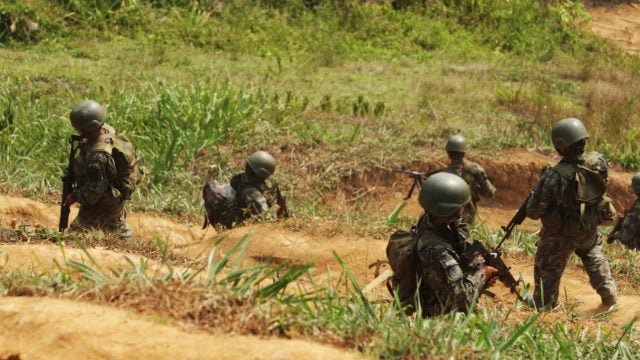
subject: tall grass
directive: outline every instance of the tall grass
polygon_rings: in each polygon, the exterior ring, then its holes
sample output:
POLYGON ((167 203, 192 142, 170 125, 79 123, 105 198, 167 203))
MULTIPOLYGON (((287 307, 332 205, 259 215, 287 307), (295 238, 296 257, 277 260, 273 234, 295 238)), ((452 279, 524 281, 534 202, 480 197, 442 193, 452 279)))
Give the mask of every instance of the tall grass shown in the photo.
POLYGON ((242 266, 244 249, 249 239, 243 238, 223 255, 214 247, 202 271, 167 269, 151 271, 144 260, 137 262, 129 261, 130 268, 105 270, 90 255, 87 262, 67 260, 46 275, 34 275, 19 270, 3 269, 0 273, 0 294, 5 296, 47 294, 83 299, 119 306, 131 306, 137 311, 171 318, 192 324, 204 329, 233 328, 235 332, 287 337, 291 334, 302 334, 313 337, 315 341, 336 344, 374 357, 413 359, 429 357, 532 358, 545 358, 550 354, 558 354, 563 358, 593 357, 598 358, 613 357, 630 360, 638 351, 638 334, 632 330, 634 323, 619 329, 604 325, 588 331, 578 322, 571 324, 552 324, 540 320, 538 315, 518 314, 519 310, 490 303, 475 311, 467 313, 454 313, 434 318, 406 317, 395 302, 372 302, 361 292, 360 287, 339 257, 342 273, 337 283, 332 281, 324 285, 317 284, 309 272, 309 265, 299 266, 259 264, 252 267, 242 266), (309 279, 304 283, 317 285, 302 286, 301 278, 309 279), (161 290, 162 296, 149 296, 161 290))

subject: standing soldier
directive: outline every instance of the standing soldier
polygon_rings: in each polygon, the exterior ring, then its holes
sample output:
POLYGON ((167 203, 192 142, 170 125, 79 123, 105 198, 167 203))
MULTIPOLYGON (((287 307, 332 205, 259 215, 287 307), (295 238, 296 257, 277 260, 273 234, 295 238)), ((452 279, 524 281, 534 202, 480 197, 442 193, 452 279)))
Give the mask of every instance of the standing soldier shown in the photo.
POLYGON ((618 240, 630 249, 640 249, 640 201, 638 197, 640 197, 640 172, 637 172, 632 178, 631 186, 636 195, 636 200, 631 208, 625 213, 624 217, 619 224, 609 237, 608 242, 613 242, 614 240, 618 240))
POLYGON ((465 138, 459 135, 454 135, 449 138, 445 148, 449 157, 451 162, 443 171, 457 175, 465 180, 470 187, 471 199, 465 206, 463 218, 463 222, 470 224, 474 222, 477 211, 477 203, 481 196, 491 197, 497 192, 495 188, 488 178, 484 170, 479 164, 465 159, 465 138))
POLYGON ((579 119, 569 118, 557 122, 552 129, 552 141, 557 152, 562 156, 562 160, 554 166, 544 171, 538 184, 527 205, 527 215, 533 219, 541 219, 542 225, 535 258, 534 276, 535 286, 532 305, 539 309, 549 309, 558 306, 560 280, 571 253, 576 253, 581 259, 589 277, 591 285, 601 297, 602 305, 609 306, 616 304, 616 286, 612 278, 609 264, 601 252, 601 242, 597 233, 597 226, 616 218, 611 199, 606 195, 606 185, 608 178, 608 164, 602 155, 596 152, 584 153, 586 140, 589 136, 585 127, 579 119))
POLYGON ((92 100, 86 100, 81 102, 72 109, 70 116, 71 124, 80 136, 80 155, 73 161, 73 170, 77 186, 66 198, 64 202, 67 207, 76 202, 80 204, 79 213, 69 228, 73 231, 97 229, 126 238, 132 237, 132 231, 125 222, 125 201, 129 199, 135 182, 130 180, 128 176, 134 176, 135 156, 135 151, 132 144, 122 136, 116 136, 115 129, 104 122, 106 114, 104 107, 92 100), (120 158, 129 158, 130 163, 120 166, 120 158), (127 148, 126 155, 121 152, 122 148, 127 148))
POLYGON ((469 187, 464 180, 455 175, 447 173, 436 173, 428 178, 422 186, 419 196, 419 202, 425 211, 417 226, 419 236, 417 245, 418 261, 417 265, 420 282, 420 298, 424 315, 432 316, 452 311, 467 311, 483 289, 492 286, 497 279, 498 269, 480 263, 473 265, 464 256, 465 249, 469 246, 457 228, 465 206, 470 200, 470 192, 469 187))

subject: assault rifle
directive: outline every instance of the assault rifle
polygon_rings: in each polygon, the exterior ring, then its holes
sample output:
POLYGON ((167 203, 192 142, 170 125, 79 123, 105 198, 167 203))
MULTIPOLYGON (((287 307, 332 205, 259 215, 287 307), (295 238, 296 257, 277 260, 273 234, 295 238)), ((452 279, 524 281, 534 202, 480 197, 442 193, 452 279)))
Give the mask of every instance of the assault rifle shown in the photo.
POLYGON ((389 171, 393 172, 398 173, 408 174, 413 180, 412 185, 407 194, 404 200, 408 200, 412 196, 413 192, 416 188, 420 189, 425 179, 432 175, 441 170, 437 170, 429 172, 423 172, 411 171, 398 168, 387 168, 378 166, 378 168, 389 171))
POLYGON ((290 218, 290 213, 288 208, 287 207, 286 202, 286 198, 281 192, 279 186, 280 185, 276 183, 271 187, 271 191, 274 196, 275 194, 275 200, 279 207, 277 214, 278 217, 290 218))
POLYGON ((609 244, 613 243, 616 239, 616 234, 621 228, 623 224, 624 220, 624 216, 619 216, 617 221, 615 225, 608 236, 607 237, 607 243, 609 244))
POLYGON ((68 227, 69 216, 70 212, 70 206, 65 205, 65 199, 74 191, 74 185, 76 181, 75 174, 73 170, 73 161, 79 148, 81 137, 77 135, 71 135, 69 139, 70 144, 70 148, 67 167, 62 178, 63 188, 60 205, 61 204, 59 224, 59 231, 62 232, 68 227))
POLYGON ((515 293, 520 301, 525 301, 520 294, 517 289, 520 280, 516 280, 509 268, 502 259, 502 245, 507 238, 509 238, 515 226, 522 224, 526 216, 527 203, 533 193, 532 191, 520 207, 507 226, 503 226, 504 235, 502 239, 495 248, 491 250, 478 240, 474 241, 465 252, 472 255, 468 259, 479 256, 482 257, 486 265, 494 267, 498 270, 498 278, 503 285, 510 289, 511 293, 515 293))

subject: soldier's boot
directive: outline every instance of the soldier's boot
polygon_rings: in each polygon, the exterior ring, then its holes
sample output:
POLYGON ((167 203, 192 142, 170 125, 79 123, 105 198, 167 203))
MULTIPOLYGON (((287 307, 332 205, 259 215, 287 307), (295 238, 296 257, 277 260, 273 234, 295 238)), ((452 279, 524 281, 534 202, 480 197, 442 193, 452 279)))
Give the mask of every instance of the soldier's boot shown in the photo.
POLYGON ((613 295, 602 296, 602 305, 607 306, 612 306, 617 304, 617 300, 615 296, 613 295))

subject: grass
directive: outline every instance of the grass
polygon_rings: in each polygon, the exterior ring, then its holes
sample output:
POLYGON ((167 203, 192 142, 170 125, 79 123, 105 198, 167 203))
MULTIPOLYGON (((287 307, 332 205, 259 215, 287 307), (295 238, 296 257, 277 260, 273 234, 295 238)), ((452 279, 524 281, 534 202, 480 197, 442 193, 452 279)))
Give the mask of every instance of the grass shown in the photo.
MULTIPOLYGON (((58 198, 72 106, 87 97, 107 105, 109 123, 130 136, 138 147, 146 175, 131 203, 132 210, 167 213, 195 223, 201 220, 200 188, 207 178, 226 178, 242 168, 246 155, 260 148, 272 152, 280 162, 276 176, 295 208, 291 228, 314 227, 314 219, 330 220, 333 233, 349 231, 385 239, 393 226, 405 227, 415 221, 394 210, 385 220, 365 214, 377 200, 368 189, 355 189, 352 184, 378 164, 408 167, 433 155, 451 134, 463 133, 476 153, 493 154, 511 147, 550 148, 549 125, 566 116, 583 118, 592 136, 589 144, 630 170, 640 167, 637 151, 640 105, 636 99, 640 62, 584 32, 586 13, 578 2, 552 2, 546 7, 534 0, 497 1, 443 0, 424 2, 405 1, 364 5, 348 1, 261 1, 198 2, 186 0, 139 1, 11 0, 0 3, 0 190, 54 202, 58 198), (328 205, 326 193, 340 187, 352 191, 342 212, 328 205), (7 31, 6 18, 16 22, 16 32, 7 31), (38 31, 29 30, 29 20, 39 23, 38 31)), ((545 358, 554 353, 559 358, 632 358, 640 341, 630 325, 624 329, 565 309, 568 324, 502 304, 488 303, 475 312, 428 319, 403 317, 393 302, 369 302, 343 265, 339 282, 320 283, 310 274, 308 265, 262 264, 247 269, 239 265, 246 242, 239 242, 233 252, 212 251, 206 263, 180 258, 167 241, 121 244, 91 236, 66 243, 73 247, 101 247, 134 253, 165 263, 167 271, 153 272, 146 260, 129 263, 130 268, 111 272, 94 263, 65 262, 45 275, 12 269, 0 270, 0 295, 41 295, 77 298, 153 313, 208 330, 275 336, 303 336, 382 358, 468 357, 545 358), (175 308, 162 307, 161 296, 170 299, 175 308)), ((638 282, 635 253, 606 247, 614 271, 627 283, 638 282)), ((516 230, 505 246, 508 251, 532 257, 536 237, 516 230)), ((4 234, 1 241, 48 241, 54 234, 24 232, 4 234)), ((479 225, 475 235, 495 246, 502 235, 479 225)))
POLYGON ((136 262, 130 261, 130 267, 119 270, 105 270, 87 254, 90 260, 86 263, 68 260, 57 265, 57 270, 41 275, 10 269, 0 271, 0 293, 4 296, 42 295, 63 297, 122 307, 192 325, 207 331, 285 337, 294 336, 312 336, 316 341, 359 351, 374 357, 412 358, 460 356, 522 358, 542 358, 551 353, 557 353, 564 357, 582 357, 585 353, 598 358, 606 357, 633 358, 638 337, 631 329, 634 324, 619 328, 606 325, 606 318, 588 332, 581 321, 565 324, 552 322, 540 316, 499 304, 486 303, 481 309, 468 313, 455 313, 435 318, 406 317, 394 302, 371 302, 364 296, 349 270, 336 254, 337 261, 342 264, 342 274, 335 283, 317 284, 309 272, 309 265, 290 266, 285 263, 276 265, 262 264, 247 268, 241 266, 244 248, 249 240, 245 237, 223 255, 213 248, 206 265, 200 269, 178 270, 168 265, 164 271, 150 271, 143 260, 136 262), (302 285, 301 278, 311 279, 304 283, 316 285, 302 285))

